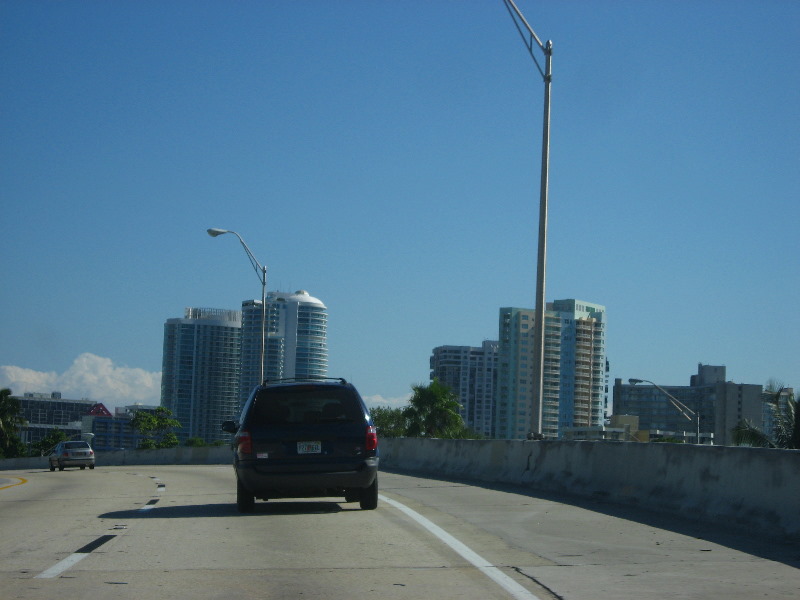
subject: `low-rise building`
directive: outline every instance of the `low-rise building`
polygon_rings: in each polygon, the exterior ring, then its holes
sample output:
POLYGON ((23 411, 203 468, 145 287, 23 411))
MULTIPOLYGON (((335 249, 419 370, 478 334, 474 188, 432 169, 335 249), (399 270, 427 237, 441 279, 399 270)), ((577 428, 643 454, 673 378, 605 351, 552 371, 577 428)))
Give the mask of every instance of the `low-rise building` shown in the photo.
POLYGON ((26 393, 21 396, 13 396, 20 401, 21 415, 26 423, 19 430, 20 439, 29 449, 57 430, 61 431, 69 439, 83 439, 89 442, 96 451, 103 451, 137 447, 141 437, 131 426, 131 419, 137 410, 154 411, 157 407, 138 404, 117 408, 113 415, 103 403, 85 399, 76 400, 63 398, 60 392, 47 393, 26 393))
POLYGON ((102 403, 86 399, 74 400, 62 398, 61 392, 53 392, 49 394, 39 393, 28 393, 14 397, 20 402, 21 414, 26 423, 19 431, 21 441, 29 448, 34 444, 38 443, 57 429, 61 431, 69 438, 80 439, 85 432, 83 428, 83 417, 111 417, 112 415, 102 403))
POLYGON ((755 384, 738 384, 726 380, 726 367, 699 364, 697 375, 690 376, 690 386, 658 385, 649 385, 647 381, 625 385, 620 378, 615 380, 613 395, 613 415, 638 415, 641 430, 664 432, 665 437, 684 438, 696 444, 698 430, 701 443, 732 445, 732 432, 738 423, 746 419, 760 428, 765 427, 763 405, 762 386, 755 384), (674 399, 688 408, 690 412, 682 410, 675 406, 674 399))

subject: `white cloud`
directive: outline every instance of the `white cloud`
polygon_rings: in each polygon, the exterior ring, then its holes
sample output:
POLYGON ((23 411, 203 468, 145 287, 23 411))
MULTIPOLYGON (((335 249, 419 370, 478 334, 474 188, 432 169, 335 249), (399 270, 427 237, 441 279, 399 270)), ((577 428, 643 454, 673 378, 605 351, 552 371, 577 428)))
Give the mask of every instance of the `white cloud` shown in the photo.
POLYGON ((27 392, 40 393, 61 392, 64 399, 81 399, 85 398, 101 402, 113 413, 114 407, 137 403, 159 405, 160 398, 161 372, 149 372, 142 369, 114 365, 113 360, 88 353, 84 353, 77 357, 71 366, 62 374, 51 372, 41 372, 16 366, 0 366, 0 387, 11 389, 14 395, 21 395, 27 392))
POLYGON ((363 398, 368 408, 379 407, 400 408, 408 406, 411 395, 410 392, 408 395, 392 398, 386 398, 380 395, 363 396, 363 398))
MULTIPOLYGON (((137 403, 156 405, 160 405, 161 381, 161 372, 149 372, 142 369, 115 365, 112 360, 89 353, 83 353, 76 358, 71 366, 61 374, 54 372, 42 372, 17 366, 0 366, 0 388, 10 388, 15 396, 27 393, 49 393, 59 391, 65 399, 88 399, 103 403, 112 413, 116 407, 137 403)), ((381 395, 364 396, 364 400, 368 407, 380 407, 401 408, 407 406, 411 393, 398 397, 385 397, 381 395)))

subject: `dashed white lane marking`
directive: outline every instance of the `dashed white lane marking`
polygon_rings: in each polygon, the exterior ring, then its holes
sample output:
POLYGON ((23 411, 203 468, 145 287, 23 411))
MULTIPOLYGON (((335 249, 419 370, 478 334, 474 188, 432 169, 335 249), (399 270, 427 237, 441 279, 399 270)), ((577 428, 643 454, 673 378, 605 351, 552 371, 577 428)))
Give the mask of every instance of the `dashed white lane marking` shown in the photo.
MULTIPOLYGON (((93 550, 115 537, 114 535, 106 535, 85 546, 48 569, 37 575, 33 578, 55 578, 76 564, 90 554, 93 550)), ((158 501, 158 499, 152 499, 139 510, 139 512, 149 511, 153 509, 158 501)), ((157 486, 157 492, 161 493, 165 491, 166 487, 164 483, 156 477, 151 477, 155 482, 157 486)), ((114 526, 115 529, 125 528, 125 526, 114 526)), ((25 483, 24 478, 19 483, 25 483)))
POLYGON ((86 545, 56 564, 34 577, 44 579, 56 577, 76 564, 87 556, 93 551, 112 539, 117 536, 113 535, 104 535, 86 545))
POLYGON ((516 600, 541 600, 540 598, 522 586, 460 541, 425 517, 401 503, 379 494, 382 501, 396 508, 421 525, 447 545, 458 554, 507 591, 516 600))
POLYGON ((56 577, 73 566, 88 555, 88 553, 74 553, 33 578, 45 579, 56 577))
POLYGON ((141 507, 137 512, 145 512, 153 509, 158 501, 157 499, 151 499, 148 503, 141 507))

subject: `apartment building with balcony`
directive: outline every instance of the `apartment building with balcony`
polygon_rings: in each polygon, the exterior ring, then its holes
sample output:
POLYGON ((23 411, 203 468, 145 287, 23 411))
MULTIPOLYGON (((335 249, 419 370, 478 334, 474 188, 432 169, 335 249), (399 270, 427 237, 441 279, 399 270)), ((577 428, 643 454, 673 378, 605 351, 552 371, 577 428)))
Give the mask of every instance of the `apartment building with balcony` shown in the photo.
POLYGON ((183 318, 168 319, 164 326, 161 405, 172 411, 173 417, 181 423, 181 428, 175 432, 182 444, 189 438, 198 437, 208 442, 228 439, 228 435, 221 432, 220 426, 223 421, 234 417, 238 411, 238 394, 240 367, 241 311, 207 308, 186 308, 183 318))
MULTIPOLYGON (((566 299, 548 303, 545 313, 541 430, 545 439, 559 439, 565 428, 598 426, 603 424, 607 399, 607 361, 605 349, 606 310, 601 305, 573 299, 566 299)), ((508 307, 500 309, 499 328, 498 373, 495 408, 495 437, 503 439, 522 439, 532 434, 532 425, 538 417, 539 408, 534 373, 534 336, 535 310, 508 307)))
POLYGON ((435 379, 447 386, 458 396, 461 405, 460 413, 466 425, 475 431, 487 437, 491 437, 493 432, 493 415, 494 397, 497 373, 498 341, 484 341, 480 347, 466 346, 441 346, 434 348, 430 360, 430 381, 435 379))

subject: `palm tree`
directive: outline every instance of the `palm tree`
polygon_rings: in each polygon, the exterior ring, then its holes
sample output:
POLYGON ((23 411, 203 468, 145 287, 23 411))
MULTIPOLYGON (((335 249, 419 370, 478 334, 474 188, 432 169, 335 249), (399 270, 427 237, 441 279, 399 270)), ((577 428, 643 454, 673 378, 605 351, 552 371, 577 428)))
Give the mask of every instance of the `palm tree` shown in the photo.
POLYGON ((733 440, 735 445, 771 448, 794 449, 800 449, 800 412, 799 408, 800 398, 787 398, 785 404, 781 401, 785 388, 781 387, 776 390, 771 386, 766 390, 769 394, 767 400, 773 413, 774 425, 774 431, 772 437, 747 419, 742 421, 733 429, 733 440))
POLYGON ((435 380, 428 385, 419 384, 412 386, 413 393, 410 399, 410 405, 402 411, 407 423, 406 435, 410 437, 429 437, 450 438, 459 437, 465 432, 465 426, 462 418, 459 413, 460 406, 457 395, 448 387, 435 380))
POLYGON ((13 397, 11 390, 6 387, 0 390, 0 455, 10 458, 18 455, 24 448, 17 434, 18 428, 25 425, 26 422, 21 414, 21 405, 18 399, 13 397))

